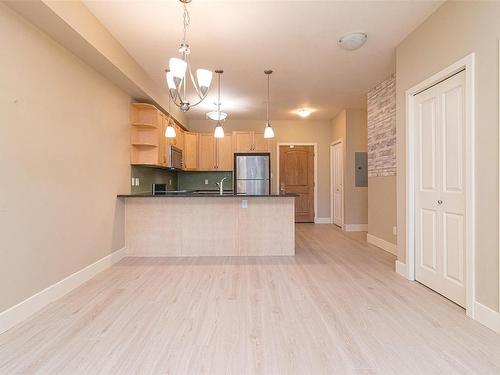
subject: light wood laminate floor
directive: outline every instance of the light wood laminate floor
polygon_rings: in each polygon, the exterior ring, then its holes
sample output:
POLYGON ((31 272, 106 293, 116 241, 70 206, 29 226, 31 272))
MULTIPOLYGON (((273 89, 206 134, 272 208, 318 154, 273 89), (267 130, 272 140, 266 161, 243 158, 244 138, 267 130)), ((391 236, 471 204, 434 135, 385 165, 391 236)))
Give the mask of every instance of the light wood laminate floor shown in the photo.
POLYGON ((296 228, 297 257, 228 258, 127 258, 60 300, 50 305, 31 319, 0 336, 0 373, 83 374, 295 374, 350 374, 411 374, 500 373, 500 336, 466 317, 461 308, 421 285, 409 282, 393 272, 394 256, 365 243, 360 236, 349 236, 328 225, 299 224, 296 228))

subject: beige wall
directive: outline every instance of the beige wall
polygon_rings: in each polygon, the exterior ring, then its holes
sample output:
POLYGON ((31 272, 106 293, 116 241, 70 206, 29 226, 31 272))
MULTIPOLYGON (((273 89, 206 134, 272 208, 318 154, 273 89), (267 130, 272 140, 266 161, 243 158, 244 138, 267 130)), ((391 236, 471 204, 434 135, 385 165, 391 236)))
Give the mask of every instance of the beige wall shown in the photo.
POLYGON ((0 253, 0 312, 8 308, 116 250, 124 247, 124 207, 116 198, 116 194, 129 191, 128 112, 129 96, 124 93, 4 5, 0 4, 0 149, 0 226, 2 243, 0 253))
POLYGON ((376 177, 369 177, 368 181, 368 233, 374 236, 394 244, 397 244, 397 238, 393 233, 393 227, 397 225, 396 189, 396 176, 378 176, 376 177))
POLYGON ((344 175, 344 224, 368 224, 368 187, 355 187, 355 152, 367 152, 367 115, 365 110, 355 109, 348 109, 340 112, 332 121, 332 142, 342 139, 343 143, 344 175))
POLYGON ((499 90, 498 39, 500 32, 500 2, 466 2, 448 1, 442 6, 425 22, 405 39, 397 49, 397 124, 398 142, 397 146, 398 166, 397 188, 398 192, 398 258, 405 262, 405 206, 405 91, 472 52, 476 52, 476 147, 475 156, 476 176, 475 180, 476 218, 476 298, 480 303, 497 310, 499 306, 499 267, 498 218, 499 212, 498 187, 498 130, 499 90))
MULTIPOLYGON (((275 133, 275 142, 310 142, 318 144, 318 154, 317 158, 318 162, 318 211, 317 216, 320 218, 329 218, 330 214, 329 183, 329 147, 331 135, 331 123, 328 121, 317 121, 303 120, 289 121, 276 120, 272 122, 275 133)), ((262 132, 265 124, 265 120, 232 120, 228 119, 224 125, 225 131, 246 130, 250 130, 262 132)), ((189 127, 192 131, 205 132, 213 132, 214 126, 214 122, 205 120, 190 120, 189 127)), ((273 180, 272 187, 273 191, 276 191, 276 182, 273 180)), ((273 174, 276 170, 276 163, 273 163, 272 168, 273 174)))

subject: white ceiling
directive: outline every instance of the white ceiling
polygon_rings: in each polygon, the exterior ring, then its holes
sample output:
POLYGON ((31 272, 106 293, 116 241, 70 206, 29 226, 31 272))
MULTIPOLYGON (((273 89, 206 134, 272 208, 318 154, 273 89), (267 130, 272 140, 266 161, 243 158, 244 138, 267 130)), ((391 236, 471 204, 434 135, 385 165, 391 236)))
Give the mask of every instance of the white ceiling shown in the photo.
MULTIPOLYGON (((331 119, 343 108, 366 108, 366 91, 395 71, 395 47, 413 30, 441 5, 442 1, 285 1, 193 0, 188 6, 191 16, 191 26, 188 32, 188 41, 192 49, 190 56, 193 68, 224 69, 222 80, 222 95, 223 109, 227 111, 230 119, 256 119, 265 117, 266 80, 263 71, 270 68, 276 71, 271 77, 271 119, 294 119, 298 117, 293 111, 302 107, 315 108, 312 119, 331 119), (352 31, 361 31, 369 34, 368 42, 359 50, 350 52, 340 49, 337 44, 338 37, 352 31)), ((182 4, 177 0, 149 1, 96 1, 84 0, 86 5, 120 42, 152 78, 163 84, 169 57, 178 56, 177 49, 182 37, 182 4)), ((205 118, 205 113, 214 108, 216 89, 213 85, 208 100, 186 113, 191 120, 205 118)))

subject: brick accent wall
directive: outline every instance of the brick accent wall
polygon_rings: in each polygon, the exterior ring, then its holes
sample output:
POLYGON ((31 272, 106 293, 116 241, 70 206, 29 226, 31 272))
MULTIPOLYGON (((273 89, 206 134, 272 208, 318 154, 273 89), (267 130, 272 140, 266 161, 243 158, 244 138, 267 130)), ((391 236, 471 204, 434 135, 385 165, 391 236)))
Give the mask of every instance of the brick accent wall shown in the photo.
POLYGON ((396 176, 396 87, 395 74, 380 83, 368 92, 367 97, 368 131, 368 177, 387 176, 396 176))

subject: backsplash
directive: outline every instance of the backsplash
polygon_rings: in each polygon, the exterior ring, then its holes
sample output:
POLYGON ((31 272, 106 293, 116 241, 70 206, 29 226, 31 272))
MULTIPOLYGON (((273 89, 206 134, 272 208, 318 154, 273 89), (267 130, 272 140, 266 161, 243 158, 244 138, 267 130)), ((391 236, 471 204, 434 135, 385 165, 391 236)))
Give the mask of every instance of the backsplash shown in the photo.
POLYGON ((233 190, 232 172, 200 172, 194 171, 192 172, 178 172, 178 190, 218 190, 218 187, 216 186, 216 182, 219 182, 222 178, 227 177, 227 178, 224 182, 224 190, 233 190), (209 184, 205 184, 205 180, 207 180, 209 184))
POLYGON ((163 183, 167 185, 167 190, 177 190, 178 180, 177 172, 158 168, 142 166, 131 166, 131 178, 139 178, 139 186, 131 186, 131 193, 150 193, 152 190, 152 183, 163 183))

